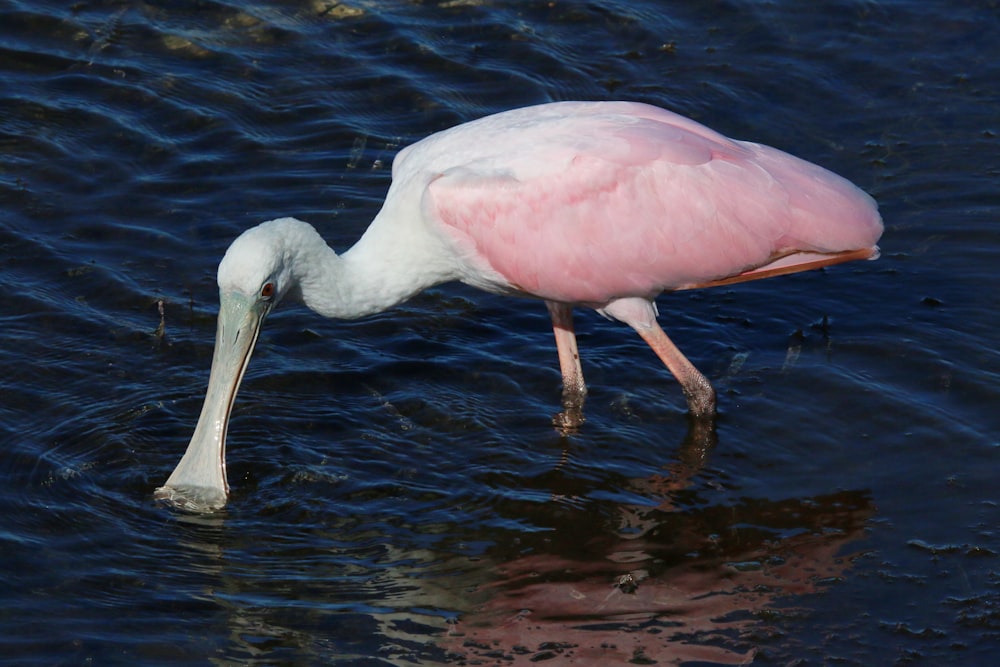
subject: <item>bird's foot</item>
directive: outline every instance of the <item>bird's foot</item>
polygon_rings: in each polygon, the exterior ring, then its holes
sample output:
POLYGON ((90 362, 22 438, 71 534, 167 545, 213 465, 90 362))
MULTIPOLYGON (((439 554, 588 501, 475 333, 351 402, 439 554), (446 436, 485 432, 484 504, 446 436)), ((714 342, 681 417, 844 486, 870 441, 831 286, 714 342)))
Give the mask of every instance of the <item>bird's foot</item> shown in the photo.
POLYGON ((684 387, 684 393, 688 403, 690 417, 695 421, 711 422, 715 420, 717 403, 715 390, 704 377, 699 377, 700 381, 684 387))
POLYGON ((581 425, 586 421, 581 407, 568 407, 564 406, 564 410, 556 414, 552 418, 552 424, 559 430, 562 435, 570 435, 576 433, 581 425))
POLYGON ((563 435, 569 435, 575 433, 584 422, 583 408, 587 392, 585 387, 580 386, 562 390, 562 411, 553 416, 552 423, 563 435))

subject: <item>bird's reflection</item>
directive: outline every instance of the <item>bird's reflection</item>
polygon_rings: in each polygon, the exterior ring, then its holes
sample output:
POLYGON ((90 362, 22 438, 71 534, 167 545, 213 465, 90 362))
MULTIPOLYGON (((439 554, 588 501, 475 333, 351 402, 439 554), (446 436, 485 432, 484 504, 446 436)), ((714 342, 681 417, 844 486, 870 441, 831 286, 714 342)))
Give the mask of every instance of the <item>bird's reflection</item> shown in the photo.
POLYGON ((715 441, 714 432, 690 432, 676 460, 660 475, 624 480, 624 490, 649 503, 618 503, 601 521, 592 510, 561 517, 559 528, 536 540, 517 538, 519 554, 496 562, 492 580, 481 588, 486 601, 462 616, 445 640, 451 659, 509 665, 562 664, 674 664, 693 661, 740 665, 753 659, 754 647, 748 638, 760 616, 797 595, 819 592, 843 576, 852 564, 851 544, 863 537, 865 524, 875 511, 868 493, 856 490, 799 499, 745 499, 729 505, 706 505, 689 489, 715 441))
MULTIPOLYGON (((532 493, 509 494, 491 511, 511 524, 533 525, 538 531, 451 524, 433 527, 432 533, 452 535, 455 541, 491 544, 473 557, 446 547, 410 547, 374 535, 370 516, 326 516, 320 529, 294 524, 281 539, 264 537, 277 517, 268 516, 255 533, 252 526, 189 525, 185 544, 196 534, 212 544, 191 545, 186 557, 199 573, 216 575, 203 600, 214 599, 226 612, 214 620, 227 626, 216 631, 232 639, 223 659, 265 663, 278 654, 322 661, 330 655, 377 658, 386 664, 607 664, 746 663, 755 655, 753 638, 794 605, 809 602, 796 596, 820 592, 847 575, 874 507, 867 491, 845 491, 803 498, 733 500, 717 488, 718 473, 704 467, 715 437, 695 432, 659 473, 632 478, 609 474, 597 481, 573 473, 572 443, 562 464, 539 478, 516 480, 532 493), (353 628, 349 637, 337 635, 339 627, 353 628), (540 489, 551 501, 538 502, 540 489)), ((416 525, 413 534, 427 534, 427 525, 416 525)))
POLYGON ((566 548, 534 553, 499 564, 486 602, 462 618, 447 641, 454 656, 485 658, 504 656, 503 664, 529 664, 547 658, 573 659, 580 664, 623 664, 644 657, 663 663, 704 660, 725 664, 740 664, 751 659, 754 647, 744 640, 759 616, 786 597, 820 591, 845 574, 853 559, 848 545, 862 537, 865 522, 874 510, 865 492, 843 492, 834 495, 783 501, 747 501, 736 505, 658 517, 660 510, 642 512, 648 530, 641 538, 602 539, 599 548, 592 542, 575 558, 566 548))

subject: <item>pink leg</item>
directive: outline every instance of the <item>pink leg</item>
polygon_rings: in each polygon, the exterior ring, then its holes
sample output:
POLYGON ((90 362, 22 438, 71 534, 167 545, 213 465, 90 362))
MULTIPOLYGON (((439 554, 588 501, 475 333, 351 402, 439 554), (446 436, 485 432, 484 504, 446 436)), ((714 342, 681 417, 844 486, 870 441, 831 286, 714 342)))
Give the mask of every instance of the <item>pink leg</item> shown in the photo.
POLYGON ((716 414, 716 397, 714 389, 710 383, 680 351, 658 324, 654 323, 652 327, 635 329, 649 345, 678 381, 687 399, 691 415, 698 419, 711 419, 716 414))
POLYGON ((656 320, 655 308, 652 302, 638 298, 629 298, 616 301, 602 309, 602 313, 629 324, 645 340, 678 381, 687 399, 691 415, 697 419, 712 419, 716 412, 716 397, 714 389, 710 383, 680 351, 661 328, 656 320))
POLYGON ((555 425, 564 428, 575 428, 584 422, 582 410, 586 394, 586 386, 584 381, 572 319, 572 306, 568 304, 546 301, 546 305, 551 315, 563 383, 562 402, 564 411, 553 418, 555 425))

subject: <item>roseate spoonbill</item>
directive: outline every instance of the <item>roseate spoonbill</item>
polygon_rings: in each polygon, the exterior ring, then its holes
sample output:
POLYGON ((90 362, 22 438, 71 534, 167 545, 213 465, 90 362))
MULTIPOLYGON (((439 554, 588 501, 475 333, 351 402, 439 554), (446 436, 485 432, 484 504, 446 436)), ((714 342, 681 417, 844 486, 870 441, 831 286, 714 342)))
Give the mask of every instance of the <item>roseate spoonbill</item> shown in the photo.
POLYGON ((205 403, 187 451, 157 496, 194 509, 216 509, 226 502, 225 440, 231 408, 265 316, 283 299, 295 298, 325 317, 352 319, 383 311, 434 285, 456 280, 492 293, 531 296, 543 300, 551 313, 563 383, 564 426, 579 423, 585 388, 570 312, 579 304, 635 328, 680 383, 693 418, 710 420, 715 414, 715 393, 709 381, 687 360, 657 324, 654 299, 660 292, 727 284, 877 256, 882 223, 874 200, 848 181, 824 169, 767 146, 730 139, 690 119, 653 106, 624 102, 561 102, 511 110, 444 130, 402 150, 396 157, 385 203, 360 240, 343 255, 337 255, 309 224, 290 218, 275 219, 248 230, 233 242, 219 265, 220 308, 215 349, 205 403))

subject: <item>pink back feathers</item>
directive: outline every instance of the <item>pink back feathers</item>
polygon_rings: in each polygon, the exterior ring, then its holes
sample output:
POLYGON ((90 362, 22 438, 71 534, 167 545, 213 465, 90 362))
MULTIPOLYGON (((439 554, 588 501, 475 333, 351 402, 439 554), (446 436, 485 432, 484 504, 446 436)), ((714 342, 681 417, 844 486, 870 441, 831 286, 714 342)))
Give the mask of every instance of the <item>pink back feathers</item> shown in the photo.
POLYGON ((708 282, 762 266, 779 256, 796 251, 834 253, 873 247, 883 230, 874 200, 846 180, 822 168, 767 146, 730 140, 693 121, 650 106, 627 103, 559 103, 500 114, 435 135, 401 153, 393 172, 405 174, 408 154, 433 174, 422 201, 424 218, 437 225, 470 269, 499 276, 495 289, 514 289, 550 300, 600 306, 623 296, 651 298, 662 291, 708 282))

